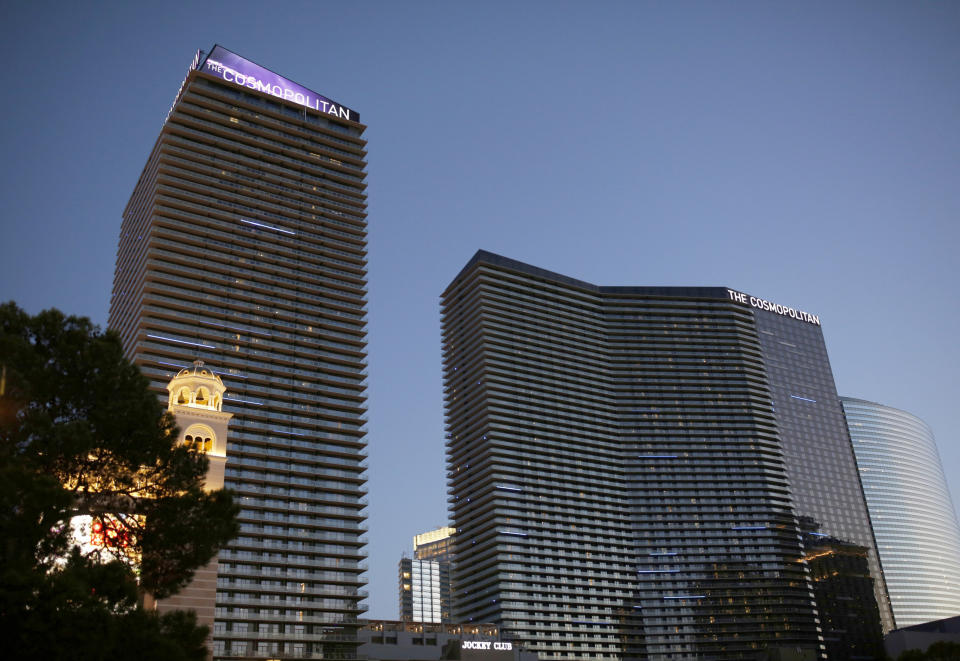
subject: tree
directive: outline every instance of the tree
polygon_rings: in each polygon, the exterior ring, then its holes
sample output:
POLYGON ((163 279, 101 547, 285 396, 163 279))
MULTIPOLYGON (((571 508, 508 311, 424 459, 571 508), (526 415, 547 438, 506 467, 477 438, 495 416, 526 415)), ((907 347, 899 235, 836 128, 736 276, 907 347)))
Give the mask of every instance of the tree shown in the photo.
POLYGON ((911 649, 903 652, 897 657, 897 661, 927 661, 928 658, 925 652, 918 649, 911 649))
POLYGON ((927 649, 927 657, 932 661, 957 661, 960 657, 960 643, 947 641, 939 641, 931 644, 927 649))
POLYGON ((960 643, 948 641, 939 641, 930 644, 925 651, 914 649, 907 650, 903 652, 898 656, 896 661, 956 661, 960 660, 960 643))
POLYGON ((201 484, 207 468, 207 458, 176 443, 178 430, 137 368, 123 358, 120 341, 114 332, 101 333, 89 320, 50 310, 31 317, 11 303, 0 306, 0 537, 0 616, 7 649, 24 658, 114 659, 119 658, 204 658, 205 628, 196 626, 191 614, 171 614, 162 618, 142 610, 140 597, 147 591, 159 599, 174 593, 237 532, 236 509, 229 491, 204 492, 201 484), (111 541, 85 553, 72 542, 70 522, 82 514, 110 533, 111 541))

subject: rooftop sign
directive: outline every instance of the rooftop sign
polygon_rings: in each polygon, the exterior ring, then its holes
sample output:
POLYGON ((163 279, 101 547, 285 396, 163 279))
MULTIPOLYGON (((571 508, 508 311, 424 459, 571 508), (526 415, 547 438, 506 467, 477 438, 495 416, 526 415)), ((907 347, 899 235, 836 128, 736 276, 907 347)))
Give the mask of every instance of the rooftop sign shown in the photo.
POLYGON ((820 325, 820 320, 818 316, 799 310, 785 306, 729 289, 726 289, 730 300, 757 308, 804 321, 816 325, 820 325))
POLYGON ((271 95, 339 118, 359 122, 358 113, 254 63, 222 47, 217 45, 197 69, 234 84, 271 95))

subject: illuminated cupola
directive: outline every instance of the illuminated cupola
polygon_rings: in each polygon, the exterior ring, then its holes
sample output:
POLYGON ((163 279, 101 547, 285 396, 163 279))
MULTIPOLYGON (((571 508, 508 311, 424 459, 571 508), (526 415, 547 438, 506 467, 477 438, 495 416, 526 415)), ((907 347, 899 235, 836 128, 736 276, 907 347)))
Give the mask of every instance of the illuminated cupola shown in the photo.
POLYGON ((168 383, 167 388, 170 394, 168 406, 172 411, 174 406, 185 406, 217 411, 222 411, 222 397, 226 389, 220 377, 205 367, 203 361, 195 360, 192 368, 184 368, 168 383))

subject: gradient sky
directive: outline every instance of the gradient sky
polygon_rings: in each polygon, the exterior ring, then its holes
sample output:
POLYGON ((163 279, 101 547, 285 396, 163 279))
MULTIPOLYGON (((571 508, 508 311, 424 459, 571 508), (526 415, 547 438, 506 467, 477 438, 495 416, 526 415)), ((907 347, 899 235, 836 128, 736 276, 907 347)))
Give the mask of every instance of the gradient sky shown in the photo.
POLYGON ((901 408, 922 417, 934 430, 955 503, 960 502, 960 449, 956 421, 960 408, 960 304, 956 290, 960 273, 960 3, 938 2, 624 2, 483 2, 6 3, 2 28, 0 229, 0 300, 13 299, 32 313, 52 306, 106 323, 122 212, 195 51, 218 43, 360 112, 369 142, 370 566, 370 617, 397 616, 396 564, 414 534, 446 523, 438 296, 479 247, 600 285, 723 285, 820 315, 839 392, 901 408))

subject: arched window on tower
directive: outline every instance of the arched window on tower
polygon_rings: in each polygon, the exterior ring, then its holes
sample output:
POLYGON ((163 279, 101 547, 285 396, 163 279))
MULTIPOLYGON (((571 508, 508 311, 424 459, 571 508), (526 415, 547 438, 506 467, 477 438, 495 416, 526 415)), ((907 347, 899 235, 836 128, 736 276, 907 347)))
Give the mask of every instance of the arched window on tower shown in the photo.
POLYGON ((183 444, 190 450, 203 453, 213 452, 215 435, 211 428, 198 424, 192 425, 187 429, 188 434, 185 434, 183 444))
POLYGON ((197 390, 195 402, 196 404, 205 406, 209 404, 210 399, 208 390, 202 387, 197 390))

